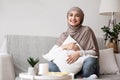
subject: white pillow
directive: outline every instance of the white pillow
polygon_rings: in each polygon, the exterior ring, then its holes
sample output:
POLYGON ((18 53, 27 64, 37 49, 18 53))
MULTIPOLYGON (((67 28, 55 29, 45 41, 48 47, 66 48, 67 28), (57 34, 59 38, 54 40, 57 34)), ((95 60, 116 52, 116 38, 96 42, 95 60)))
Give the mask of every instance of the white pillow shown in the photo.
POLYGON ((83 56, 79 58, 78 59, 77 61, 71 64, 67 64, 66 59, 67 61, 67 54, 61 53, 62 54, 58 54, 60 55, 56 57, 53 61, 59 68, 61 72, 65 72, 72 73, 76 74, 77 73, 82 69, 82 67, 84 60, 88 58, 89 57, 95 57, 91 55, 89 55, 83 56))
POLYGON ((49 61, 53 60, 53 61, 59 68, 61 72, 65 72, 72 73, 76 74, 77 73, 81 70, 83 63, 84 60, 89 57, 94 57, 90 55, 84 56, 83 56, 79 58, 78 59, 77 61, 71 64, 67 64, 66 59, 67 61, 68 56, 67 58, 67 55, 75 51, 71 50, 68 50, 70 51, 64 50, 63 51, 61 47, 55 48, 53 47, 48 54, 43 55, 44 58, 49 61))
MULTIPOLYGON (((65 51, 61 50, 57 51, 59 52, 63 52, 62 53, 58 53, 58 57, 57 55, 56 57, 53 61, 59 68, 61 72, 75 73, 73 74, 75 74, 81 70, 83 62, 85 58, 82 57, 80 58, 75 62, 71 64, 68 64, 66 60, 67 60, 68 57, 66 56, 68 55, 66 50, 66 54, 65 51)), ((69 52, 70 52, 70 51, 69 50, 69 52)))
MULTIPOLYGON (((53 60, 53 61, 59 68, 61 72, 75 73, 73 74, 75 74, 81 70, 82 66, 84 60, 89 57, 94 57, 90 55, 89 55, 81 57, 75 62, 71 64, 67 64, 66 59, 67 61, 68 56, 67 58, 67 55, 75 51, 71 50, 62 50, 62 48, 57 46, 58 45, 54 45, 52 49, 50 50, 48 54, 43 55, 44 58, 49 61, 53 60)), ((69 35, 65 41, 64 41, 62 45, 72 42, 77 42, 70 36, 69 35)), ((82 49, 80 46, 78 47, 81 49, 82 49)))
POLYGON ((106 49, 100 50, 100 57, 99 61, 100 67, 100 74, 106 74, 119 73, 119 71, 118 67, 116 63, 115 56, 112 48, 110 48, 106 49))

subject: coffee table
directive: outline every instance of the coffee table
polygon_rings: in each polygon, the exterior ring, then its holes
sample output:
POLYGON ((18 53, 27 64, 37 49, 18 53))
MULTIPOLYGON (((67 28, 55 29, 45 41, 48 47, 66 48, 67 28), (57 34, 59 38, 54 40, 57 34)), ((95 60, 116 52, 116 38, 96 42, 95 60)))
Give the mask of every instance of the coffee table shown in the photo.
POLYGON ((69 74, 67 75, 61 76, 47 75, 29 75, 26 73, 20 73, 19 76, 21 80, 29 79, 30 80, 74 80, 73 75, 69 74))

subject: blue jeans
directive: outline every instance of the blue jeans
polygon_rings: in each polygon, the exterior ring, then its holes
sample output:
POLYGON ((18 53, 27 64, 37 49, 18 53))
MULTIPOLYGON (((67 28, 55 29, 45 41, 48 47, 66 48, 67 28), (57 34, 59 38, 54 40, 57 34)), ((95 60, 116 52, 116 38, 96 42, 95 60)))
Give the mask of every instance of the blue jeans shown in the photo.
MULTIPOLYGON (((81 70, 81 71, 78 72, 75 76, 75 77, 80 75, 80 76, 84 77, 88 77, 93 74, 96 74, 99 78, 99 62, 97 58, 94 58, 90 57, 88 58, 84 61, 83 66, 81 70)), ((60 71, 56 64, 51 61, 50 63, 49 61, 49 71, 52 72, 60 72, 60 71)))
POLYGON ((74 76, 81 75, 83 77, 88 77, 93 74, 96 74, 99 78, 99 62, 98 58, 94 58, 90 57, 88 58, 84 61, 83 66, 81 70, 82 71, 80 71, 74 76))
POLYGON ((60 72, 60 71, 56 64, 51 61, 49 63, 49 71, 52 72, 60 72))

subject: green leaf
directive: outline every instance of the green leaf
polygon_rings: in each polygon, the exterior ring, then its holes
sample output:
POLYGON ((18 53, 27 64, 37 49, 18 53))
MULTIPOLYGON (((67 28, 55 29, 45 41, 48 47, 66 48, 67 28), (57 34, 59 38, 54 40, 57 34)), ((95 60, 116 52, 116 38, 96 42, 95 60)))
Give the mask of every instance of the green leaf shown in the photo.
POLYGON ((105 33, 106 38, 105 36, 105 40, 109 39, 107 38, 114 39, 118 39, 118 37, 120 30, 120 21, 118 24, 112 25, 114 26, 110 29, 108 26, 104 26, 100 29, 105 33))
POLYGON ((27 60, 29 64, 33 67, 39 62, 39 59, 37 58, 35 59, 31 57, 30 56, 27 60))

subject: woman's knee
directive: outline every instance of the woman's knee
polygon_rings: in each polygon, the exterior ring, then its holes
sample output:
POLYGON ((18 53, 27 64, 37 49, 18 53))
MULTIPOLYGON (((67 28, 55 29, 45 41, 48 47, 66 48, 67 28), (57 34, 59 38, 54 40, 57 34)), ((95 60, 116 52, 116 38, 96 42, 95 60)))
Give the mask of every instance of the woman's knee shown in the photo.
POLYGON ((83 66, 82 70, 83 74, 82 73, 83 77, 88 77, 93 74, 97 74, 95 75, 99 76, 99 66, 98 59, 94 58, 89 57, 91 58, 86 59, 83 65, 83 66))
POLYGON ((56 64, 50 61, 49 64, 49 71, 52 72, 60 72, 60 71, 56 64))
POLYGON ((91 57, 87 58, 84 62, 84 65, 93 66, 96 64, 98 59, 96 58, 91 57))

